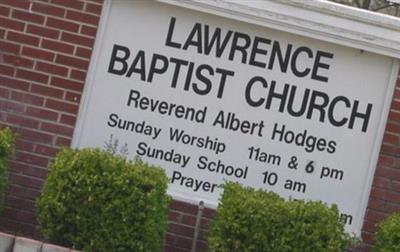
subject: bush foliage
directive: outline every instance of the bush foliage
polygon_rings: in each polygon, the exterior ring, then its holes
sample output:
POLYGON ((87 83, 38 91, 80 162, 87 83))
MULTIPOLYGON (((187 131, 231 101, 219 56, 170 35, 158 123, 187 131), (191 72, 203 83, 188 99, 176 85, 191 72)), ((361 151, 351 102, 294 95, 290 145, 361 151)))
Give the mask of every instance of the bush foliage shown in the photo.
POLYGON ((400 251, 400 213, 396 213, 398 214, 393 214, 381 223, 379 225, 377 231, 375 235, 375 241, 374 252, 387 252, 400 251))
POLYGON ((168 180, 163 170, 149 165, 138 160, 131 162, 122 157, 97 149, 86 149, 78 150, 64 149, 57 156, 51 167, 49 175, 43 189, 42 195, 38 201, 38 220, 44 237, 52 242, 86 251, 106 252, 113 251, 160 251, 164 234, 166 228, 169 198, 166 194, 168 180))
POLYGON ((7 182, 8 161, 10 157, 14 151, 15 147, 15 136, 9 128, 5 128, 0 130, 0 211, 3 210, 4 195, 7 182))
POLYGON ((263 251, 292 252, 317 251, 330 252, 341 252, 351 243, 352 239, 344 230, 344 226, 335 207, 329 208, 321 202, 301 201, 294 200, 286 201, 275 193, 243 187, 236 183, 227 183, 224 187, 224 192, 220 203, 217 209, 216 217, 211 227, 209 238, 209 246, 211 251, 222 252, 234 251, 249 252, 263 251))

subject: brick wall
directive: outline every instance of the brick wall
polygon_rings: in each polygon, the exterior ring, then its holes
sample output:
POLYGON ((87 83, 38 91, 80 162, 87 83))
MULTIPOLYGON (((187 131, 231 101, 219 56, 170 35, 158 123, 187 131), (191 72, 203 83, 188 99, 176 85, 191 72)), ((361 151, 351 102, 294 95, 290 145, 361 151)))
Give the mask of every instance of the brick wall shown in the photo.
POLYGON ((393 212, 400 212, 400 77, 397 81, 396 89, 394 93, 389 116, 386 127, 378 164, 376 170, 365 219, 362 236, 367 245, 365 250, 367 251, 373 241, 373 234, 376 229, 376 224, 393 212))
POLYGON ((28 0, 0 0, 0 120, 1 126, 9 126, 19 134, 16 154, 11 163, 10 186, 7 194, 5 211, 0 218, 0 226, 3 230, 33 237, 39 236, 35 226, 35 200, 40 193, 40 189, 47 174, 47 167, 50 160, 61 146, 70 144, 85 78, 94 41, 102 5, 100 1, 81 1, 59 0, 46 1, 28 0))
MULTIPOLYGON (((102 5, 102 0, 0 0, 0 126, 9 126, 19 134, 15 158, 11 162, 10 184, 7 194, 5 211, 0 217, 0 230, 30 237, 40 238, 35 222, 35 199, 40 195, 40 189, 47 174, 47 166, 59 148, 70 144, 94 41, 102 5)), ((393 211, 400 211, 400 82, 398 82, 387 127, 364 225, 363 236, 367 243, 371 245, 376 223, 393 211)), ((166 251, 183 252, 191 249, 198 207, 176 201, 171 205, 169 230, 166 236, 166 251)), ((206 246, 204 239, 208 224, 215 211, 205 209, 201 223, 200 240, 197 244, 198 251, 204 251, 206 246)), ((369 245, 365 245, 363 250, 368 250, 369 245)))

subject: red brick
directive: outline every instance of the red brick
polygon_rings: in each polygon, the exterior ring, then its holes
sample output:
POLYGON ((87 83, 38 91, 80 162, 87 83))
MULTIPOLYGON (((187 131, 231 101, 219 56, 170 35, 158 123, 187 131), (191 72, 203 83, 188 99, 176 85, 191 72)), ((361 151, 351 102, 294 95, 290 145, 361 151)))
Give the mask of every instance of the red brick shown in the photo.
POLYGON ((86 77, 86 73, 85 71, 81 71, 73 69, 71 71, 70 78, 78 80, 85 81, 86 77))
POLYGON ((48 17, 46 22, 46 26, 55 28, 72 32, 78 32, 79 28, 79 25, 75 23, 63 20, 50 17, 48 17))
POLYGON ((33 11, 45 14, 59 17, 63 17, 65 13, 65 9, 63 8, 58 7, 50 5, 43 3, 34 2, 32 8, 33 11))
POLYGON ((24 23, 19 21, 13 20, 6 18, 0 17, 0 27, 4 27, 5 28, 19 31, 23 31, 25 26, 25 24, 24 23))
POLYGON ((400 121, 400 112, 394 111, 392 111, 394 110, 390 111, 389 116, 389 121, 391 121, 399 123, 400 121))
POLYGON ((26 113, 28 115, 34 117, 52 121, 57 121, 58 115, 58 113, 44 109, 31 107, 28 107, 26 113))
POLYGON ((386 132, 394 133, 396 134, 400 134, 400 123, 399 125, 392 123, 388 122, 386 126, 386 132))
POLYGON ((63 97, 64 93, 64 91, 59 89, 53 88, 55 87, 50 87, 42 85, 32 84, 31 88, 31 92, 45 96, 62 99, 61 98, 63 97))
POLYGON ((8 194, 6 202, 8 206, 13 207, 19 209, 32 211, 32 209, 35 209, 36 205, 36 201, 27 199, 23 199, 9 195, 8 194))
POLYGON ((0 111, 5 111, 19 113, 23 113, 25 109, 25 106, 23 104, 15 103, 14 103, 7 101, 0 100, 0 111))
POLYGON ((65 125, 75 126, 76 121, 76 117, 74 116, 73 116, 62 114, 61 116, 60 123, 67 124, 65 125))
POLYGON ((35 200, 41 195, 41 191, 37 190, 30 189, 26 187, 22 187, 17 185, 11 184, 9 187, 9 193, 14 196, 19 197, 35 200))
POLYGON ((9 181, 17 185, 24 186, 30 188, 41 189, 43 185, 43 180, 18 174, 12 173, 11 172, 10 180, 12 181, 9 181))
POLYGON ((99 18, 98 16, 88 14, 83 12, 79 12, 70 10, 68 10, 66 16, 66 18, 76 21, 96 26, 98 24, 99 18))
MULTIPOLYGON (((28 211, 23 211, 19 209, 14 209, 6 208, 4 214, 8 216, 12 216, 13 219, 19 220, 22 222, 35 223, 36 221, 35 215, 32 211, 26 212, 28 211)), ((40 242, 34 241, 38 243, 40 242)))
POLYGON ((83 26, 82 24, 80 33, 84 35, 89 35, 87 36, 95 37, 96 35, 97 30, 96 28, 84 25, 83 26))
POLYGON ((36 66, 36 70, 52 74, 63 76, 67 76, 68 74, 68 68, 63 67, 52 64, 50 64, 43 62, 37 62, 36 66))
POLYGON ((384 141, 386 143, 393 144, 395 145, 400 143, 399 138, 400 137, 392 134, 385 133, 387 134, 384 134, 383 142, 384 141))
POLYGON ((86 0, 88 1, 101 4, 103 3, 103 0, 86 0))
POLYGON ((69 147, 71 144, 71 140, 70 138, 58 137, 56 139, 56 145, 62 147, 69 147))
POLYGON ((55 54, 51 52, 46 51, 39 49, 27 47, 24 46, 22 50, 22 54, 36 59, 40 59, 48 61, 52 61, 54 58, 55 54))
POLYGON ((165 246, 164 251, 165 252, 190 252, 190 250, 188 249, 178 248, 174 246, 169 245, 165 246))
POLYGON ((379 211, 371 210, 367 210, 366 217, 366 219, 372 221, 379 222, 386 218, 388 215, 389 214, 385 213, 379 211))
POLYGON ((194 233, 194 228, 192 227, 181 225, 174 223, 169 223, 168 226, 168 232, 172 233, 186 237, 190 237, 189 238, 193 237, 194 233))
POLYGON ((59 149, 57 148, 52 147, 44 145, 37 144, 35 150, 35 152, 39 154, 48 156, 53 157, 59 152, 59 149))
POLYGON ((42 166, 44 167, 48 165, 49 159, 44 157, 35 155, 30 153, 24 152, 19 152, 17 151, 15 159, 17 161, 23 162, 28 164, 32 164, 33 163, 37 165, 42 166))
POLYGON ((43 37, 46 37, 56 39, 59 37, 60 32, 57 30, 43 27, 34 25, 28 24, 27 28, 27 32, 29 33, 43 37))
POLYGON ((13 18, 18 19, 25 21, 31 22, 39 24, 43 24, 45 19, 44 16, 39 15, 27 12, 14 9, 12 15, 13 18))
POLYGON ((94 40, 95 39, 69 33, 63 32, 61 36, 61 40, 67 42, 79 45, 90 47, 92 47, 94 43, 94 40))
POLYGON ((78 110, 78 106, 74 104, 71 104, 63 102, 50 99, 47 99, 45 106, 48 108, 60 111, 73 114, 77 114, 78 110))
POLYGON ((386 189, 390 189, 391 183, 390 179, 386 178, 384 178, 376 176, 374 179, 373 184, 373 186, 382 188, 386 189))
POLYGON ((400 192, 400 181, 392 181, 392 189, 397 192, 400 192))
POLYGON ((51 0, 51 2, 57 5, 63 6, 79 10, 82 10, 84 5, 85 4, 81 1, 75 0, 51 0))
POLYGON ((89 49, 78 47, 77 47, 75 55, 83 58, 90 59, 91 53, 92 51, 89 49))
POLYGON ((38 178, 42 178, 42 179, 47 177, 48 173, 47 167, 45 168, 36 166, 32 164, 27 164, 15 161, 16 160, 9 161, 13 171, 17 172, 15 173, 20 173, 28 176, 32 176, 38 178))
MULTIPOLYGON (((205 218, 201 218, 200 224, 200 228, 203 229, 208 229, 211 222, 211 219, 205 218)), ((214 211, 215 213, 215 210, 214 211)))
POLYGON ((191 249, 193 240, 192 239, 191 237, 189 238, 177 236, 175 237, 174 238, 174 246, 179 248, 190 249, 191 249))
POLYGON ((101 14, 102 6, 102 5, 95 4, 89 3, 87 3, 86 6, 86 11, 92 13, 99 15, 101 14))
POLYGON ((56 63, 76 68, 84 69, 88 69, 89 62, 85 60, 79 59, 75 57, 73 57, 62 55, 57 55, 56 58, 56 63))
POLYGON ((10 93, 11 93, 8 89, 2 88, 0 88, 0 97, 5 98, 9 98, 10 93))
POLYGON ((43 122, 40 129, 43 131, 49 132, 60 135, 71 137, 73 133, 73 128, 68 127, 59 125, 56 124, 43 122))
POLYGON ((389 167, 393 165, 394 161, 393 157, 388 156, 380 155, 378 161, 378 165, 386 166, 390 166, 389 167))
POLYGON ((400 212, 400 204, 397 203, 399 202, 391 203, 393 202, 388 202, 385 207, 386 212, 390 213, 397 212, 397 213, 400 212))
POLYGON ((378 167, 378 170, 377 168, 375 176, 379 176, 388 178, 396 180, 400 180, 400 169, 395 169, 384 167, 378 167))
POLYGON ((182 215, 182 219, 181 223, 185 225, 194 226, 195 226, 196 222, 196 217, 192 215, 182 215))
POLYGON ((170 209, 177 210, 175 211, 180 211, 184 213, 195 215, 197 214, 198 208, 197 206, 183 202, 174 200, 170 205, 170 209))
POLYGON ((400 200, 400 193, 395 192, 382 189, 374 187, 371 191, 371 197, 373 197, 377 199, 381 199, 390 201, 395 202, 399 202, 400 200))
POLYGON ((66 53, 68 54, 72 54, 74 50, 74 46, 65 43, 43 39, 41 45, 43 48, 52 50, 58 52, 66 53))
POLYGON ((0 41, 0 52, 2 52, 18 54, 21 46, 17 44, 10 43, 5 41, 0 41))
POLYGON ((83 90, 83 84, 82 82, 72 81, 72 80, 55 77, 52 77, 51 82, 50 84, 53 86, 63 88, 68 90, 72 90, 80 92, 83 90))
POLYGON ((4 5, 11 6, 24 9, 29 9, 30 5, 30 1, 28 0, 1 0, 1 3, 4 5))
POLYGON ((17 72, 16 76, 20 78, 21 78, 37 82, 44 83, 44 84, 48 83, 49 77, 50 76, 39 73, 31 71, 20 69, 18 69, 17 72))
MULTIPOLYGON (((28 152, 33 152, 34 148, 34 144, 31 142, 25 141, 20 138, 17 138, 16 147, 18 150, 28 152)), ((39 123, 38 120, 37 123, 39 123)))
POLYGON ((23 90, 28 91, 29 87, 29 83, 24 81, 17 80, 15 79, 2 76, 0 76, 0 86, 7 87, 14 89, 23 90))
POLYGON ((14 67, 4 65, 0 64, 0 74, 4 75, 13 76, 14 74, 14 67))
POLYGON ((66 92, 65 99, 65 100, 75 103, 79 104, 80 103, 81 95, 77 93, 70 92, 66 92))
POLYGON ((18 33, 11 31, 9 31, 7 35, 7 39, 13 41, 21 43, 30 45, 37 46, 39 45, 39 38, 37 37, 32 36, 24 34, 18 33))
POLYGON ((391 155, 400 156, 400 147, 392 146, 388 145, 384 143, 381 148, 381 152, 387 154, 391 155))
POLYGON ((0 6, 0 15, 3 16, 9 16, 10 12, 10 8, 9 8, 5 6, 0 6))
POLYGON ((42 106, 44 102, 44 98, 42 97, 24 93, 16 92, 12 92, 11 99, 15 101, 17 101, 23 103, 39 106, 42 106))
MULTIPOLYGON (((20 135, 21 139, 23 139, 27 141, 31 141, 37 143, 52 144, 53 140, 53 136, 49 134, 28 129, 18 129, 17 133, 20 135)), ((30 164, 38 165, 40 165, 36 163, 32 163, 30 164)))
POLYGON ((3 55, 3 59, 5 63, 11 64, 15 66, 21 67, 32 68, 33 66, 33 61, 30 59, 28 59, 23 57, 12 55, 3 55))
POLYGON ((395 167, 400 168, 400 157, 396 158, 394 158, 394 163, 393 167, 395 167))
POLYGON ((33 119, 28 118, 12 114, 8 114, 7 117, 7 122, 15 126, 20 126, 34 129, 38 129, 39 123, 39 122, 33 119))
POLYGON ((5 31, 6 33, 5 29, 0 29, 0 38, 3 39, 5 38, 5 31))
MULTIPOLYGON (((394 99, 400 99, 400 89, 396 89, 394 93, 394 99)), ((400 81, 397 82, 400 83, 400 81)))
POLYGON ((400 101, 393 100, 392 102, 391 109, 395 110, 400 111, 400 101))

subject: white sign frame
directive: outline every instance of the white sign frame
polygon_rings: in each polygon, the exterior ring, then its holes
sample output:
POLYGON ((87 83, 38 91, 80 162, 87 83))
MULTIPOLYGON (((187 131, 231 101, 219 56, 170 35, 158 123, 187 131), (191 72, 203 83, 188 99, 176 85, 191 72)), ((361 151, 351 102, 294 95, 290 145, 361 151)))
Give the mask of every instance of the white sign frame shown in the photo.
MULTIPOLYGON (((245 22, 333 43, 372 52, 393 58, 390 78, 386 92, 383 111, 381 115, 378 132, 374 141, 373 154, 370 158, 368 170, 368 182, 365 186, 361 209, 366 209, 382 142, 387 119, 398 74, 400 53, 400 19, 373 13, 320 0, 259 0, 251 1, 229 0, 156 0, 161 2, 245 22), (314 20, 319 20, 317 24, 314 20)), ((94 86, 93 80, 104 36, 112 1, 105 1, 102 12, 93 53, 85 85, 72 143, 72 147, 78 147, 87 111, 87 106, 90 100, 90 94, 94 86)), ((189 203, 198 204, 200 200, 174 194, 173 198, 189 203)), ((362 227, 364 220, 365 212, 359 214, 355 220, 357 227, 362 227)), ((217 206, 209 203, 208 207, 214 208, 217 206)))

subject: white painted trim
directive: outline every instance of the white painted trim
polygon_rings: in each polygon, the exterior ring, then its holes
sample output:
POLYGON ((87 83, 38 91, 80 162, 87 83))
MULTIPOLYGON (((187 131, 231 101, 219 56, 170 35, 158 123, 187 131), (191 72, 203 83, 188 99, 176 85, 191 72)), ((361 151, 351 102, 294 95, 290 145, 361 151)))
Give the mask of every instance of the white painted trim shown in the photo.
POLYGON ((87 114, 88 106, 90 99, 90 95, 94 85, 93 85, 95 73, 97 67, 97 63, 101 52, 101 48, 103 44, 103 40, 110 12, 111 5, 111 1, 104 1, 104 2, 101 14, 95 42, 85 82, 84 89, 82 94, 80 106, 74 131, 72 140, 71 147, 75 148, 78 147, 81 140, 82 131, 85 118, 87 114))
POLYGON ((376 168, 377 166, 384 135, 385 130, 390 110, 396 84, 398 78, 398 74, 400 63, 399 59, 393 59, 391 75, 390 75, 388 87, 385 95, 383 107, 381 114, 378 130, 375 138, 374 145, 372 152, 369 158, 368 177, 364 186, 363 194, 362 199, 360 203, 359 209, 359 218, 356 225, 362 228, 369 200, 376 168))
POLYGON ((396 58, 400 58, 400 19, 390 16, 363 10, 338 4, 323 0, 157 0, 157 1, 182 7, 217 15, 262 26, 337 44, 372 52, 396 58))
MULTIPOLYGON (((263 26, 342 45, 361 49, 396 58, 400 58, 400 19, 389 17, 335 4, 320 0, 189 0, 156 0, 161 2, 218 15, 229 18, 263 26)), ((112 1, 108 0, 104 3, 92 57, 90 64, 73 138, 72 147, 78 147, 81 139, 83 126, 87 112, 91 92, 94 86, 94 76, 103 43, 112 1)), ((358 226, 362 227, 374 175, 371 171, 375 170, 381 145, 395 85, 399 66, 399 60, 393 59, 392 70, 382 112, 378 131, 375 139, 373 151, 369 157, 364 157, 370 159, 369 176, 365 185, 364 196, 361 200, 359 217, 356 221, 358 226)), ((197 198, 191 198, 179 193, 171 193, 172 198, 197 205, 201 199, 197 198)), ((215 208, 217 204, 205 201, 206 207, 215 208)))

